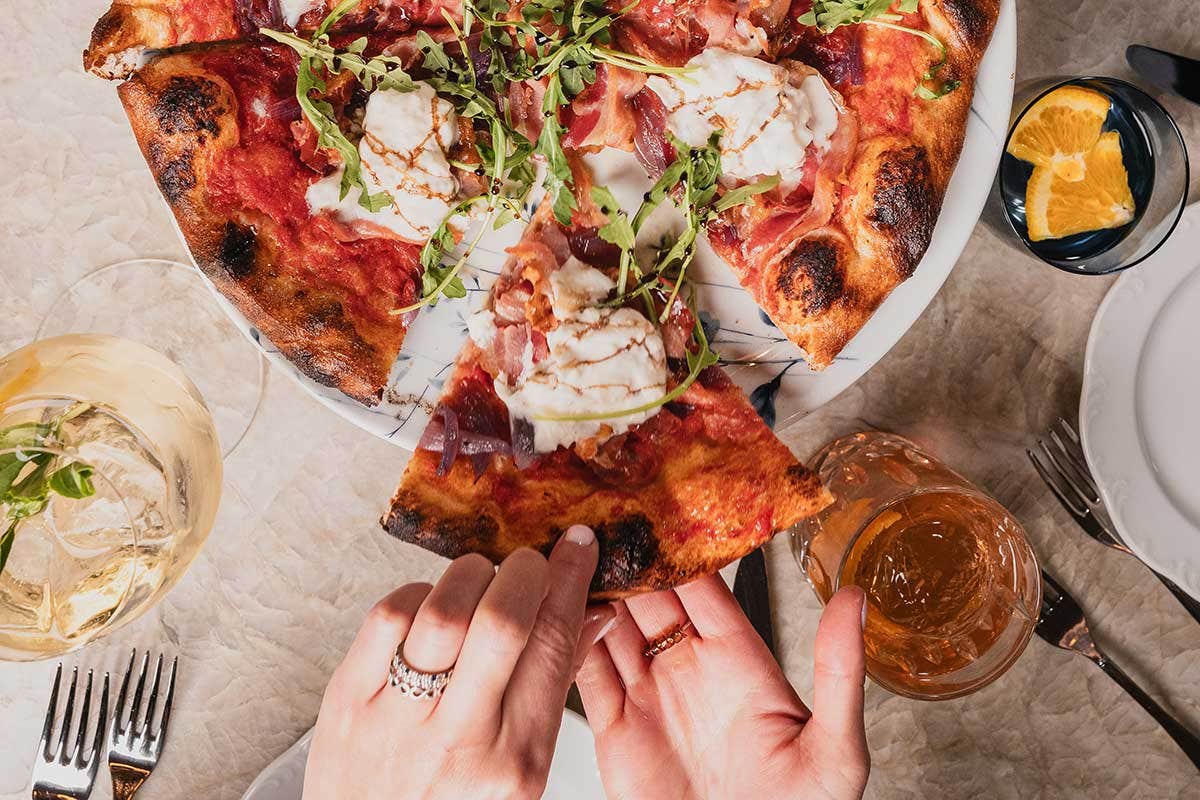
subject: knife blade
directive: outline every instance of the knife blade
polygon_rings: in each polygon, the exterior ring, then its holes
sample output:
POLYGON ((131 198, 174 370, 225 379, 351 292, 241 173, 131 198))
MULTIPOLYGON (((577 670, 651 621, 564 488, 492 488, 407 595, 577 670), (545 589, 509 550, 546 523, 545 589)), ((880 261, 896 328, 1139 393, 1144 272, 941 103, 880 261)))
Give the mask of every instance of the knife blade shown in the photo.
POLYGON ((775 650, 765 559, 761 547, 743 557, 736 572, 733 588, 733 594, 755 630, 764 641, 774 656, 775 650))
POLYGON ((1131 67, 1145 80, 1158 88, 1173 92, 1195 103, 1200 104, 1200 61, 1143 45, 1134 44, 1126 49, 1126 58, 1131 67))

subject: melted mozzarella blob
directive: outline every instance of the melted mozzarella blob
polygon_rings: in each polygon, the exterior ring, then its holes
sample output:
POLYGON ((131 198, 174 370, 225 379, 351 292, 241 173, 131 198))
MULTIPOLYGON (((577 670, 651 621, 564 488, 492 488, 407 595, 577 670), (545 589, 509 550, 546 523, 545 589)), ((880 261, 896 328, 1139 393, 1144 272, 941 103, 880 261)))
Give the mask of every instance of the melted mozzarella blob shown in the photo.
MULTIPOLYGON (((524 369, 513 386, 506 375, 497 376, 494 387, 513 417, 529 420, 534 430, 534 452, 545 453, 595 437, 618 435, 654 416, 661 408, 602 420, 570 421, 547 420, 542 417, 576 416, 626 410, 660 400, 667 392, 667 364, 661 333, 645 316, 630 308, 596 308, 614 288, 614 282, 600 271, 572 258, 550 276, 552 307, 559 324, 545 335, 550 355, 533 364, 531 345, 526 348, 524 369)), ((494 318, 485 310, 478 321, 467 325, 477 344, 484 348, 494 337, 494 318)))
POLYGON ((279 9, 285 24, 294 29, 302 16, 308 12, 325 6, 324 0, 279 0, 279 9))
POLYGON ((815 143, 819 149, 826 149, 838 125, 838 106, 824 81, 816 74, 800 78, 782 66, 715 46, 688 61, 689 73, 676 76, 651 76, 646 85, 661 98, 668 111, 667 125, 673 134, 693 146, 703 145, 714 130, 723 131, 720 143, 723 172, 729 177, 744 180, 779 174, 785 193, 798 186, 809 145, 815 143))
POLYGON ((447 152, 457 139, 456 115, 450 103, 438 97, 429 83, 417 82, 417 89, 409 93, 382 88, 371 95, 363 122, 364 134, 359 146, 363 175, 372 192, 388 191, 393 199, 393 204, 373 213, 358 204, 360 189, 354 186, 345 198, 340 198, 341 169, 310 185, 306 197, 311 212, 331 211, 345 222, 365 221, 388 228, 405 240, 423 243, 442 222, 454 204, 459 187, 447 158, 447 152))

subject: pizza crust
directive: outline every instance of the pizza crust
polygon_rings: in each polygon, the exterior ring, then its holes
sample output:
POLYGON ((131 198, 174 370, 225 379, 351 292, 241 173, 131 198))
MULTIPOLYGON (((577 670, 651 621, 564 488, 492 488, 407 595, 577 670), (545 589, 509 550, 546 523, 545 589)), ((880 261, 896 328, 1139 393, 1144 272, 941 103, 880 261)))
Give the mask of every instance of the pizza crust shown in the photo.
MULTIPOLYGON (((406 329, 399 315, 380 320, 361 319, 350 310, 358 299, 345 288, 304 274, 295 263, 296 254, 283 252, 281 228, 268 216, 249 208, 233 217, 215 212, 207 194, 212 168, 225 151, 240 147, 238 90, 206 64, 206 59, 238 63, 236 74, 274 74, 291 69, 281 82, 294 82, 294 61, 280 49, 249 44, 212 46, 156 58, 118 88, 140 148, 198 264, 208 279, 276 348, 310 378, 370 405, 378 404, 406 329)), ((413 246, 413 281, 419 268, 413 246)), ((282 182, 279 191, 296 190, 282 182)))

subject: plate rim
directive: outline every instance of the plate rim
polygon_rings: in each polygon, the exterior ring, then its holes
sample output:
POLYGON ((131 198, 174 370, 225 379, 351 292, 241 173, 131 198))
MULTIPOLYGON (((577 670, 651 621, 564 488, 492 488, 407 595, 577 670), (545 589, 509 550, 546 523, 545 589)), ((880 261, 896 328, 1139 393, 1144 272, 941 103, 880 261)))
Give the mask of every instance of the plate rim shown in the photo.
POLYGON ((1137 419, 1137 388, 1147 340, 1174 290, 1200 272, 1200 257, 1178 258, 1178 275, 1172 269, 1173 256, 1192 241, 1200 248, 1200 202, 1187 206, 1171 240, 1136 270, 1125 271, 1107 292, 1092 321, 1085 350, 1082 386, 1078 412, 1082 445, 1105 508, 1123 540, 1141 561, 1200 600, 1200 529, 1179 510, 1156 478, 1137 419), (1195 562, 1171 556, 1172 535, 1162 533, 1182 530, 1196 533, 1195 562), (1166 281, 1169 274, 1171 283, 1158 290, 1164 296, 1150 308, 1136 300, 1135 290, 1147 291, 1154 281, 1166 281), (1138 502, 1127 503, 1118 488, 1128 486, 1138 502), (1114 325, 1113 317, 1124 312, 1122 323, 1133 322, 1134 328, 1114 325), (1113 340, 1115 326, 1121 328, 1121 336, 1113 340), (1156 268, 1155 259, 1168 262, 1156 268))
MULTIPOLYGON (((813 411, 829 403, 850 388, 890 352, 929 307, 956 266, 984 210, 1001 157, 1014 95, 1017 48, 1017 0, 1001 0, 998 19, 975 81, 962 148, 948 184, 930 244, 912 276, 894 289, 842 351, 844 355, 856 344, 870 343, 866 356, 855 356, 856 369, 821 387, 814 405, 794 413, 775 433, 781 435, 813 411), (989 120, 977 110, 980 84, 993 83, 1003 87, 1001 97, 988 96, 989 120), (954 191, 967 197, 958 197, 950 210, 944 200, 954 191), (971 158, 963 157, 979 146, 985 149, 971 158), (993 130, 993 124, 1002 122, 1002 131, 993 130), (989 151, 986 140, 988 134, 993 140, 989 151)), ((411 452, 417 439, 407 442, 396 436, 398 417, 384 408, 367 406, 306 376, 269 341, 217 288, 199 266, 173 212, 161 198, 185 253, 222 309, 240 331, 276 366, 313 398, 340 417, 373 436, 411 452)))

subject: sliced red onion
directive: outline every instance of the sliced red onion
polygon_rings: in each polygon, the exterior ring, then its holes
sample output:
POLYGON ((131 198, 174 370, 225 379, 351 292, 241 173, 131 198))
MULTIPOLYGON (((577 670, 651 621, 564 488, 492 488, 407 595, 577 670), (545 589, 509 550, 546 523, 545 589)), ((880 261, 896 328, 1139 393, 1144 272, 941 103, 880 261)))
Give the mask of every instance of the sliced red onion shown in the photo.
POLYGON ((469 456, 473 468, 475 481, 477 482, 487 470, 491 460, 490 455, 484 454, 477 454, 469 456))
POLYGON ((439 405, 434 411, 430 421, 418 444, 419 448, 442 453, 436 474, 440 478, 448 474, 461 448, 461 441, 457 413, 447 406, 439 405))
POLYGON ((523 470, 530 466, 536 459, 534 448, 534 431, 532 423, 528 420, 513 416, 511 421, 512 455, 517 468, 523 470))

